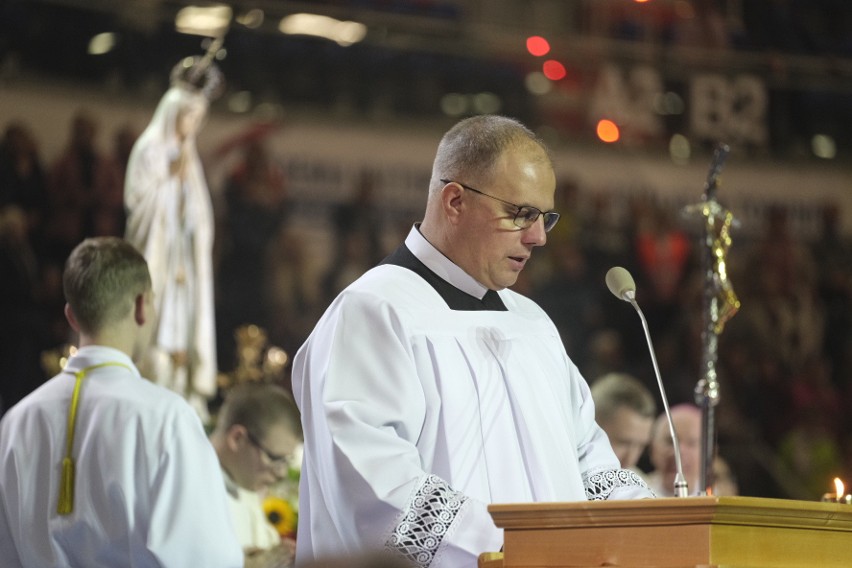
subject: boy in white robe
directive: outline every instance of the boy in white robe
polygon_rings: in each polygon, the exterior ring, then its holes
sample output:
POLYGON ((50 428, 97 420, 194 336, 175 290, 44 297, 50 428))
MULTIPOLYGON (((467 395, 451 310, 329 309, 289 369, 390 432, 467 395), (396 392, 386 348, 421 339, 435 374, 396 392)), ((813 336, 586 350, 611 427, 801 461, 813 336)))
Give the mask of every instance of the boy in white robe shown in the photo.
POLYGON ((443 137, 435 159, 424 221, 413 228, 401 248, 338 295, 294 359, 293 387, 302 415, 305 443, 300 492, 297 564, 365 549, 387 548, 423 567, 475 567, 480 553, 500 550, 503 538, 486 509, 490 503, 636 498, 654 496, 636 473, 621 469, 603 431, 596 424, 589 388, 567 355, 554 324, 534 302, 510 290, 535 247, 545 245, 546 233, 559 218, 554 210, 555 175, 543 142, 519 122, 499 116, 478 116, 460 122, 443 137))
POLYGON ((155 310, 147 264, 139 252, 126 242, 113 236, 86 240, 76 247, 67 261, 63 284, 67 301, 65 313, 73 329, 79 333, 79 348, 63 370, 7 412, 0 424, 0 564, 5 568, 83 567, 173 567, 237 568, 243 566, 243 556, 230 521, 222 478, 216 457, 198 416, 182 397, 141 377, 133 361, 151 340, 155 310))

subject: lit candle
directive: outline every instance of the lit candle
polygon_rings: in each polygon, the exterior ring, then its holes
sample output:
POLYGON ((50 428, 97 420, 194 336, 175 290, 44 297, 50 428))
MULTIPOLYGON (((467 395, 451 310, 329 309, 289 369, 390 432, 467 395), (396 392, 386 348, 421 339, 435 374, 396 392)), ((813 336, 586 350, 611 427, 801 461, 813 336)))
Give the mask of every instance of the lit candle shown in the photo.
POLYGON ((843 481, 836 477, 834 480, 835 489, 835 493, 828 493, 824 494, 821 500, 824 502, 830 502, 848 504, 852 504, 852 494, 845 494, 845 487, 843 481))

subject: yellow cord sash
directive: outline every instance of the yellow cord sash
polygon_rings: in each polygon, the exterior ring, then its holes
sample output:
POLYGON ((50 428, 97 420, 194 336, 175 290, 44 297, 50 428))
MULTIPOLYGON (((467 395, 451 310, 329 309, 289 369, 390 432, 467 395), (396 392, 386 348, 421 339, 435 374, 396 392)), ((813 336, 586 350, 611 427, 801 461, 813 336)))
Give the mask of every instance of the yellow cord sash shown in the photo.
POLYGON ((66 437, 66 447, 65 456, 62 462, 62 471, 60 483, 57 511, 58 515, 67 515, 73 511, 74 497, 75 465, 72 455, 77 411, 83 378, 91 371, 98 368, 109 366, 118 366, 130 369, 128 365, 119 362, 111 361, 85 367, 78 371, 74 372, 67 370, 63 370, 64 373, 73 374, 75 378, 75 384, 70 404, 66 437))

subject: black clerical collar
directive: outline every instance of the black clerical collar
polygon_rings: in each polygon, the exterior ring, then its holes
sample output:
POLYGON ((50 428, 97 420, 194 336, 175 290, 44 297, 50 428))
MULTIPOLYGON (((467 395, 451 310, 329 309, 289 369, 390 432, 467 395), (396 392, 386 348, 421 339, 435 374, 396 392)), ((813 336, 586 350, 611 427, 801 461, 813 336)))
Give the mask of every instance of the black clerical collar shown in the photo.
POLYGON ((380 263, 400 266, 411 270, 428 282, 444 300, 451 309, 461 311, 480 311, 484 310, 499 311, 508 311, 497 292, 493 290, 487 290, 482 299, 476 297, 454 286, 426 266, 405 244, 401 244, 398 248, 380 263))

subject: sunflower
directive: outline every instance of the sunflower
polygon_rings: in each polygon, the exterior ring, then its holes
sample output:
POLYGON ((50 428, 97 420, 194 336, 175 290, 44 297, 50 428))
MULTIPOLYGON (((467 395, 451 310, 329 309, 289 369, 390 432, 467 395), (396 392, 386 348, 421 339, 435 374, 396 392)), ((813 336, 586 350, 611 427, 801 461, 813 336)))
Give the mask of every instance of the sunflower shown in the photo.
POLYGON ((291 504, 286 500, 276 496, 269 496, 263 500, 263 509, 266 516, 269 521, 275 528, 281 537, 295 538, 297 523, 297 514, 291 504))

